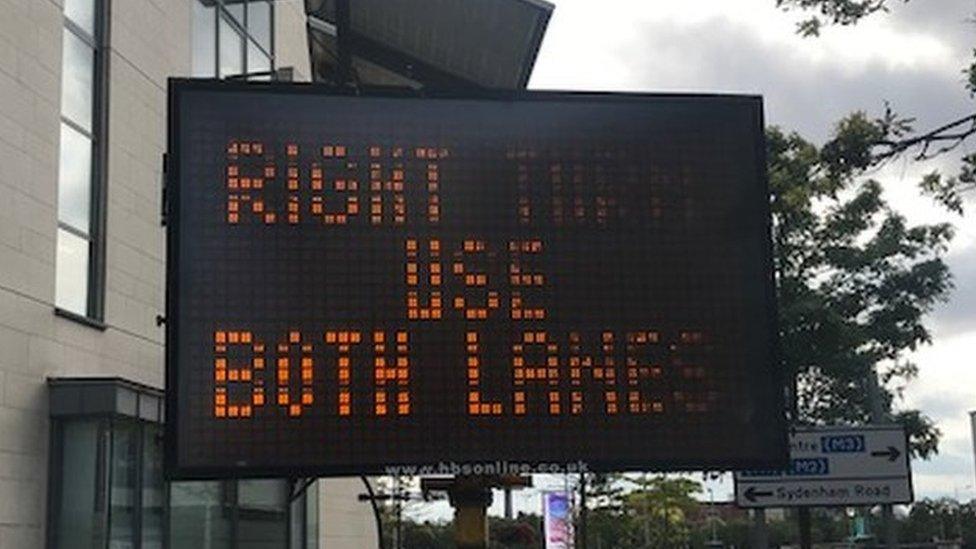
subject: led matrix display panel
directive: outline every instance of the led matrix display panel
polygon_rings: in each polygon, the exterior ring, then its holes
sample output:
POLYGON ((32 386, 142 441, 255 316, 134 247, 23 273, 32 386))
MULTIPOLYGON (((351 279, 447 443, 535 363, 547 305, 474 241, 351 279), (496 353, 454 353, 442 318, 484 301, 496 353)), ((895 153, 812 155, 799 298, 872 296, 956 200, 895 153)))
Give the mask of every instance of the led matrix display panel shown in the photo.
POLYGON ((173 81, 171 85, 168 175, 167 408, 167 465, 171 477, 282 476, 377 473, 394 464, 586 462, 592 470, 776 467, 786 456, 781 384, 777 368, 761 100, 757 97, 524 93, 502 96, 414 98, 381 91, 352 97, 312 86, 173 81))

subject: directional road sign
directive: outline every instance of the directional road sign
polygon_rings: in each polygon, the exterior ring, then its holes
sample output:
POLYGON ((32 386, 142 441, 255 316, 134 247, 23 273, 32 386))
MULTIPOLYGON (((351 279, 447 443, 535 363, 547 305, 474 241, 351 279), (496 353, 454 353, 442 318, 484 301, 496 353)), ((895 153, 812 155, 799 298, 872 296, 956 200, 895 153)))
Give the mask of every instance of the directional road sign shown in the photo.
POLYGON ((783 507, 868 505, 890 503, 910 503, 913 499, 913 494, 906 434, 903 427, 898 425, 875 425, 858 427, 836 427, 796 428, 790 432, 790 461, 787 470, 764 470, 739 472, 735 476, 736 502, 741 507, 783 507))

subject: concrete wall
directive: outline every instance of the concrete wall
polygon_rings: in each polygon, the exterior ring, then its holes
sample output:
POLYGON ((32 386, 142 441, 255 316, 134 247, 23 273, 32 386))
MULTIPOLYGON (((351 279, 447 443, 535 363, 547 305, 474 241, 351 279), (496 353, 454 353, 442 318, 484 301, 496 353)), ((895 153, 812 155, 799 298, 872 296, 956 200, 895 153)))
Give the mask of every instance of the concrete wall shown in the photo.
MULTIPOLYGON (((154 323, 164 304, 164 230, 159 226, 161 158, 165 145, 166 77, 190 74, 190 0, 112 0, 110 67, 106 301, 104 331, 54 315, 57 176, 60 116, 62 0, 0 0, 0 549, 43 548, 46 510, 48 425, 45 380, 48 376, 117 376, 159 387, 163 386, 163 331, 154 323)), ((354 483, 341 480, 324 483, 321 530, 325 548, 375 546, 375 538, 356 538, 373 532, 368 508, 355 502, 354 483)), ((276 24, 278 66, 295 66, 297 79, 309 78, 302 0, 278 0, 276 24)))
POLYGON ((319 531, 320 549, 357 549, 377 547, 377 534, 375 521, 370 504, 357 501, 358 495, 365 492, 365 486, 359 478, 319 480, 320 505, 319 514, 319 531))
POLYGON ((56 188, 59 130, 61 54, 61 4, 52 0, 0 0, 0 167, 0 288, 0 476, 0 548, 41 547, 43 543, 47 465, 47 414, 44 385, 44 377, 67 368, 68 361, 80 368, 96 367, 100 359, 92 351, 112 336, 53 317, 56 222, 56 188))
POLYGON ((277 67, 291 66, 295 69, 295 81, 307 81, 311 79, 310 63, 305 22, 304 0, 276 0, 275 34, 277 67))

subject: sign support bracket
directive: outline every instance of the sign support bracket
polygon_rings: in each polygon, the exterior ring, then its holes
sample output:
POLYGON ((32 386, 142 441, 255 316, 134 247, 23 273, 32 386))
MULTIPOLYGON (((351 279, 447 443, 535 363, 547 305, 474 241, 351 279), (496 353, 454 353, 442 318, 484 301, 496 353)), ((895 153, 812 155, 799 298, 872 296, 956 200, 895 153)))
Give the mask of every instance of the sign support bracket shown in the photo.
POLYGON ((290 489, 289 494, 289 503, 293 503, 304 495, 309 487, 319 479, 316 477, 310 477, 306 478, 295 478, 289 479, 289 485, 290 489))
POLYGON ((421 478, 421 487, 425 500, 429 492, 436 491, 446 492, 455 511, 455 544, 460 549, 488 549, 488 531, 487 510, 493 501, 492 488, 508 489, 532 486, 531 476, 509 475, 458 475, 453 477, 443 478, 421 478))

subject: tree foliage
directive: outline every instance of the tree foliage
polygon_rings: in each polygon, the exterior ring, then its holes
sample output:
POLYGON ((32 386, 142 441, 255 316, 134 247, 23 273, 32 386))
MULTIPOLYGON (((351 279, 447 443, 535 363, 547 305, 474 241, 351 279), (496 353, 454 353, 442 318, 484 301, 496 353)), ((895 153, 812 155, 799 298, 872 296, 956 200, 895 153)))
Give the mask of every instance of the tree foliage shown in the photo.
MULTIPOLYGON (((895 408, 901 388, 917 374, 917 368, 903 355, 932 340, 923 318, 940 301, 946 299, 952 285, 949 270, 942 258, 954 233, 948 224, 912 226, 886 203, 880 183, 860 177, 871 156, 857 145, 875 134, 864 116, 854 115, 837 126, 833 139, 820 148, 794 134, 771 128, 767 135, 775 262, 780 310, 782 355, 788 372, 798 378, 798 421, 815 424, 868 422, 871 415, 870 388, 865 382, 881 364, 882 408, 895 408)), ((915 410, 898 410, 910 429, 915 455, 928 456, 936 450, 938 432, 927 417, 915 410)))
POLYGON ((498 517, 489 517, 489 549, 543 549, 542 526, 542 516, 535 514, 519 513, 517 517, 510 519, 498 517))
MULTIPOLYGON (((899 117, 886 103, 883 116, 871 120, 862 113, 856 113, 841 123, 855 125, 860 131, 843 132, 846 141, 833 144, 863 168, 878 166, 892 159, 909 153, 917 160, 929 159, 957 148, 976 133, 976 113, 965 113, 928 131, 916 131, 913 118, 899 117)), ((804 36, 818 36, 825 24, 852 25, 873 14, 887 11, 892 4, 906 3, 911 0, 775 0, 776 6, 788 10, 797 10, 814 14, 798 23, 797 32, 804 36)), ((962 215, 965 195, 976 192, 976 154, 967 154, 962 159, 958 174, 947 177, 935 172, 929 174, 918 184, 921 192, 932 197, 951 211, 962 215)), ((968 65, 962 68, 966 88, 971 97, 976 97, 976 48, 968 65)))
POLYGON ((776 0, 777 7, 788 9, 798 9, 815 12, 811 17, 798 23, 798 33, 807 36, 817 36, 825 24, 851 25, 872 14, 887 9, 888 0, 776 0))
POLYGON ((692 538, 693 528, 689 518, 700 505, 695 497, 703 490, 701 483, 691 478, 644 474, 639 476, 625 475, 604 475, 598 482, 588 479, 588 495, 590 502, 587 520, 587 546, 625 549, 679 547, 686 546, 692 538))
POLYGON ((900 539, 907 543, 957 539, 962 541, 963 547, 976 547, 976 502, 962 503, 950 498, 930 499, 926 498, 914 504, 908 516, 900 522, 899 529, 900 539))

